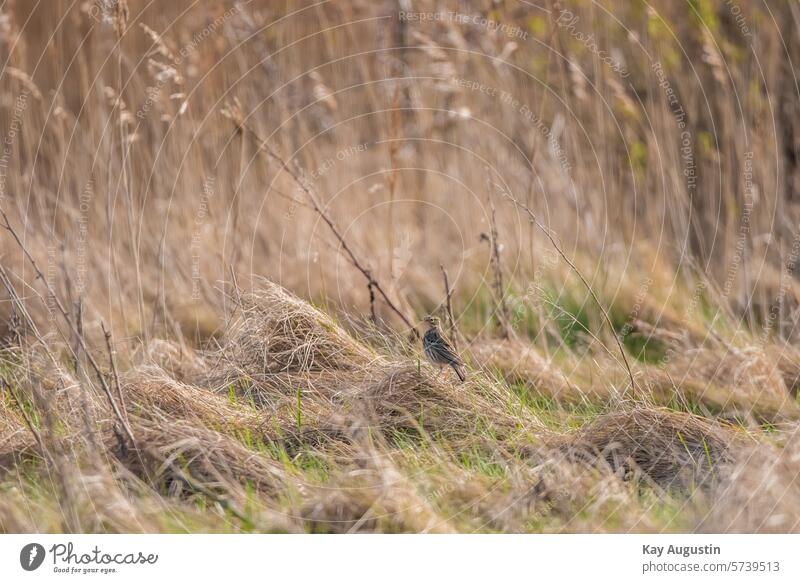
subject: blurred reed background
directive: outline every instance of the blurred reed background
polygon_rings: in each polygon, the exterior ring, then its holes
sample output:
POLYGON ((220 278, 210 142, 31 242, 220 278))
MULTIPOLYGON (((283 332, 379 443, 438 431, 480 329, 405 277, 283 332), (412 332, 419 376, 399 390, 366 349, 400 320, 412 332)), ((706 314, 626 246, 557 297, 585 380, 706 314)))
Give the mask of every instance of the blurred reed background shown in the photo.
MULTIPOLYGON (((504 189, 533 208, 608 301, 632 310, 637 289, 647 287, 639 312, 657 318, 680 312, 698 281, 723 310, 792 340, 796 315, 798 92, 796 76, 798 8, 792 1, 771 6, 718 1, 601 3, 445 2, 220 2, 213 7, 185 2, 127 2, 123 22, 118 24, 117 2, 8 2, 3 6, 3 83, 0 130, 9 137, 1 203, 62 295, 85 300, 89 329, 102 317, 125 329, 127 338, 218 329, 225 310, 219 283, 235 274, 269 276, 304 296, 367 313, 367 283, 353 267, 296 185, 220 112, 235 101, 258 134, 305 175, 358 255, 403 308, 421 314, 443 301, 440 264, 447 265, 465 325, 481 327, 491 316, 491 248, 479 236, 490 231, 491 205, 496 208, 498 238, 509 293, 525 298, 532 280, 538 289, 569 295, 569 271, 551 267, 549 244, 503 194, 504 189)), ((18 250, 4 241, 3 263, 33 284, 18 250)))

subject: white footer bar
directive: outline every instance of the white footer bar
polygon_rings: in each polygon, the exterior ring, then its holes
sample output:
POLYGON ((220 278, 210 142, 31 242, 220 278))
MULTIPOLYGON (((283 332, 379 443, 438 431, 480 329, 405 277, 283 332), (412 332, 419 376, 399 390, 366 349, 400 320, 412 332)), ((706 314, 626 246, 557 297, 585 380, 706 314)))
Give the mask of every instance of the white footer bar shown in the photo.
POLYGON ((349 583, 384 581, 500 581, 595 580, 608 577, 616 581, 800 581, 800 535, 337 535, 31 535, 0 535, 0 581, 42 581, 91 580, 117 582, 197 578, 234 583, 241 577, 261 576, 265 581, 345 581, 349 583))

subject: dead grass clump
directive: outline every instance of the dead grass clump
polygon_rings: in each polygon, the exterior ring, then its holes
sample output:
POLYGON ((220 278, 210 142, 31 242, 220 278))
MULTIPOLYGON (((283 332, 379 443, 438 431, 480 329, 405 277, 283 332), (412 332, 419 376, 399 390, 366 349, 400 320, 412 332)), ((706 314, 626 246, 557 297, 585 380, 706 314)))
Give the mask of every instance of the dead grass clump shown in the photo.
POLYGON ((121 379, 123 390, 128 396, 130 407, 145 418, 155 416, 197 422, 206 427, 211 427, 228 434, 241 435, 247 433, 258 436, 269 432, 269 426, 264 417, 252 409, 241 406, 226 397, 212 391, 181 382, 169 377, 164 370, 152 365, 136 368, 121 379))
POLYGON ((218 491, 222 497, 229 496, 238 500, 244 498, 244 486, 252 487, 255 491, 276 494, 286 479, 286 474, 281 464, 250 448, 231 437, 186 420, 133 418, 132 423, 140 452, 129 452, 125 459, 126 464, 134 474, 151 484, 162 483, 171 495, 193 494, 208 495, 218 491))
MULTIPOLYGON (((299 410, 296 396, 282 396, 255 404, 252 394, 247 398, 238 391, 233 394, 218 392, 180 382, 168 377, 164 371, 155 367, 140 367, 124 378, 124 387, 141 418, 158 424, 169 418, 169 423, 182 423, 185 432, 195 428, 203 431, 203 435, 192 439, 233 438, 238 448, 245 447, 251 452, 269 446, 283 448, 290 457, 312 449, 329 447, 332 443, 345 444, 349 441, 349 429, 354 420, 340 415, 335 408, 327 407, 318 395, 305 394, 301 399, 299 410)), ((151 427, 146 435, 154 434, 151 427)))
POLYGON ((273 375, 304 372, 335 371, 352 371, 372 364, 379 359, 373 351, 350 336, 331 317, 298 298, 280 286, 271 282, 265 282, 263 288, 241 298, 241 313, 224 337, 221 358, 235 376, 249 375, 257 380, 273 375))
POLYGON ((686 401, 704 406, 713 414, 721 414, 774 422, 800 418, 800 409, 790 394, 784 382, 784 376, 775 360, 769 358, 765 351, 757 347, 736 348, 731 346, 717 351, 705 348, 676 352, 670 361, 668 369, 658 370, 650 374, 648 383, 656 400, 661 403, 671 403, 676 393, 686 401))
MULTIPOLYGON (((454 382, 442 377, 436 378, 434 372, 427 366, 419 368, 413 365, 394 364, 374 373, 352 388, 350 392, 341 395, 345 409, 358 411, 366 418, 371 420, 384 431, 409 429, 437 435, 446 435, 451 438, 475 435, 487 431, 505 432, 522 423, 522 418, 512 416, 508 409, 508 395, 501 393, 500 387, 477 378, 465 383, 454 382)), ((527 421, 529 425, 538 428, 542 425, 531 415, 527 421)))
MULTIPOLYGON (((508 409, 508 395, 495 385, 476 380, 463 384, 439 377, 427 365, 419 367, 411 364, 389 363, 382 367, 376 366, 353 373, 313 373, 281 376, 283 383, 293 391, 277 391, 270 384, 258 383, 234 385, 237 397, 244 402, 250 402, 263 413, 266 422, 278 431, 277 441, 294 449, 302 445, 318 446, 334 442, 349 443, 351 432, 359 428, 375 430, 388 437, 399 433, 418 436, 431 435, 470 439, 483 432, 489 431, 505 434, 524 422, 517 416, 512 416, 508 409)), ((526 418, 526 424, 538 429, 542 425, 531 415, 526 418)))
POLYGON ((637 408, 633 410, 604 415, 575 434, 567 438, 562 446, 575 458, 588 460, 598 457, 609 465, 613 471, 627 479, 637 475, 665 489, 691 490, 695 487, 707 484, 732 458, 732 450, 738 442, 735 434, 696 416, 662 409, 637 408))

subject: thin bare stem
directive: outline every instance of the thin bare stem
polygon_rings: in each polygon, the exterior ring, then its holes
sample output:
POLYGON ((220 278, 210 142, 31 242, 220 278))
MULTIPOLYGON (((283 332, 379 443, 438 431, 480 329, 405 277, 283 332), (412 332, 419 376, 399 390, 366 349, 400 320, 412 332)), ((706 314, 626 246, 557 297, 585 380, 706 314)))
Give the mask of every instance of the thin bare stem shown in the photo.
POLYGON ((514 203, 514 205, 527 213, 531 222, 535 224, 547 237, 558 253, 580 280, 589 293, 600 310, 614 338, 631 383, 631 388, 635 389, 637 385, 635 381, 634 376, 623 347, 615 331, 609 315, 589 283, 574 263, 569 259, 553 236, 550 230, 541 223, 533 210, 513 196, 513 195, 500 185, 496 185, 503 195, 514 203))
POLYGON ((452 309, 452 291, 449 284, 449 280, 447 272, 443 265, 440 263, 440 269, 442 273, 445 291, 445 304, 450 337, 455 349, 458 350, 457 341, 457 335, 455 327, 455 322, 452 309))
MULTIPOLYGON (((83 300, 82 296, 79 296, 78 300, 75 304, 76 324, 77 335, 83 335, 83 300)), ((76 336, 72 350, 73 354, 73 362, 75 371, 78 375, 80 372, 80 345, 76 336)))
POLYGON ((508 338, 510 335, 509 318, 507 306, 505 299, 505 287, 504 283, 500 256, 499 239, 499 232, 496 219, 496 209, 493 200, 492 194, 491 177, 487 176, 487 194, 491 212, 490 217, 490 234, 487 238, 485 234, 481 237, 486 240, 490 247, 490 260, 493 272, 493 285, 497 302, 496 311, 498 315, 498 321, 503 338, 508 338))
POLYGON ((101 330, 103 331, 109 358, 109 362, 116 387, 121 410, 124 414, 127 422, 128 418, 126 406, 122 390, 117 366, 115 356, 116 352, 114 348, 113 348, 112 335, 110 331, 106 329, 105 324, 101 321, 101 330))

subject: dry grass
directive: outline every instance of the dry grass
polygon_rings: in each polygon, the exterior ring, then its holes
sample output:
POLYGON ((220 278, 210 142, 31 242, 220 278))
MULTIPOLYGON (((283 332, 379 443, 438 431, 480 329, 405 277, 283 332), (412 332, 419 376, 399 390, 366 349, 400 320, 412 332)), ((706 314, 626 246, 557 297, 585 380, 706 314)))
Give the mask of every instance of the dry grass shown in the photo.
POLYGON ((722 2, 593 3, 525 6, 510 3, 414 1, 413 11, 445 14, 437 19, 404 21, 397 2, 224 2, 214 8, 179 2, 129 0, 125 22, 110 2, 83 2, 64 13, 31 3, 9 2, 0 9, 0 176, 0 207, 10 222, 0 233, 0 532, 798 532, 800 496, 797 240, 800 110, 790 62, 800 62, 796 7, 742 5, 743 22, 722 2), (462 384, 425 362, 412 323, 448 309, 444 321, 469 366, 468 380, 462 384), (458 12, 519 28, 516 35, 448 17, 458 12), (538 230, 510 197, 530 208, 546 231, 538 230))
MULTIPOLYGON (((74 514, 67 523, 39 515, 56 509, 27 505, 29 516, 3 505, 3 529, 10 531, 39 529, 125 531, 172 530, 365 531, 410 532, 569 530, 614 531, 712 527, 728 516, 719 508, 739 504, 744 479, 755 462, 761 467, 774 457, 769 481, 758 487, 742 520, 724 524, 725 531, 746 528, 777 488, 793 497, 790 473, 794 459, 742 428, 663 408, 621 405, 612 413, 584 413, 584 426, 560 431, 547 424, 554 412, 541 411, 526 399, 540 384, 517 394, 476 368, 467 384, 436 377, 435 370, 365 345, 318 310, 268 282, 264 290, 242 298, 242 308, 217 350, 186 356, 197 368, 182 381, 155 363, 157 346, 164 350, 163 362, 171 362, 175 346, 161 342, 146 351, 150 358, 120 377, 136 449, 112 432, 113 418, 94 382, 79 383, 53 367, 21 361, 10 352, 4 366, 7 379, 27 401, 24 409, 40 420, 42 446, 31 439, 17 410, 9 406, 3 422, 11 439, 4 445, 4 483, 12 496, 41 497, 29 488, 55 489, 74 514), (50 397, 41 399, 27 389, 37 376, 50 397), (90 391, 90 403, 73 403, 82 390, 90 391), (665 523, 662 513, 679 512, 679 520, 665 523), (47 418, 58 417, 59 429, 48 426, 47 418), (257 342, 242 330, 260 330, 257 342), (724 493, 708 506, 712 492, 724 493)), ((753 528, 794 530, 779 505, 775 518, 753 528)), ((542 393, 566 409, 588 404, 556 393, 542 393)))

